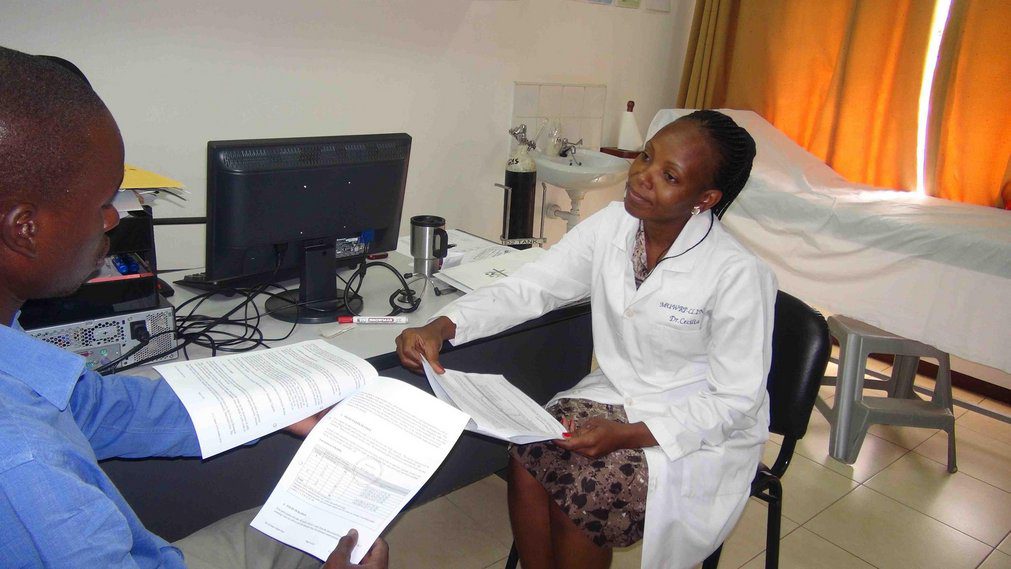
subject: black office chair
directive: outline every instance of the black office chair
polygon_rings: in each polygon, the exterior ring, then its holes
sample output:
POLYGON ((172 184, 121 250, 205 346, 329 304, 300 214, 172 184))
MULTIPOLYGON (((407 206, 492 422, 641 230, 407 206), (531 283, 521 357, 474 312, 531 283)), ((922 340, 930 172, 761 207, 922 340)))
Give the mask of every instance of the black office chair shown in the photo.
MULTIPOLYGON (((769 503, 767 531, 766 569, 778 568, 779 540, 782 512, 782 486, 780 480, 790 463, 797 442, 806 432, 815 401, 829 358, 831 346, 827 324, 822 315, 795 297, 780 291, 776 300, 772 346, 772 359, 767 385, 770 403, 770 431, 784 436, 781 449, 772 468, 760 463, 751 488, 751 495, 769 503)), ((703 562, 703 569, 717 569, 723 544, 703 562)), ((518 554, 514 543, 506 564, 506 569, 517 569, 518 554)))
MULTIPOLYGON (((782 490, 781 479, 790 463, 797 442, 806 432, 820 384, 825 372, 831 348, 827 324, 822 315, 795 297, 781 291, 777 295, 775 310, 771 368, 768 379, 770 406, 770 431, 784 436, 780 451, 772 468, 760 463, 751 487, 751 495, 765 501, 769 506, 767 528, 766 569, 778 569, 782 504, 782 490)), ((703 562, 702 569, 717 569, 723 544, 703 562)))

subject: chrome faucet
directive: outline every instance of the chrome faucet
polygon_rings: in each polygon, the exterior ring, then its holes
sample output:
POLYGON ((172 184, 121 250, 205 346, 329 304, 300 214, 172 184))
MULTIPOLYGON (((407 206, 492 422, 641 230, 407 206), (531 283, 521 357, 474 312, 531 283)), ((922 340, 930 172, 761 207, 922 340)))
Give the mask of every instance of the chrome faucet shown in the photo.
POLYGON ((559 142, 560 146, 559 155, 561 157, 569 157, 572 163, 578 166, 583 165, 576 158, 576 153, 578 146, 583 144, 583 139, 581 138, 576 142, 571 142, 566 138, 561 138, 559 142))
POLYGON ((527 146, 530 150, 536 149, 536 142, 527 138, 527 128, 525 124, 521 124, 513 128, 508 131, 511 136, 516 139, 519 144, 527 146))

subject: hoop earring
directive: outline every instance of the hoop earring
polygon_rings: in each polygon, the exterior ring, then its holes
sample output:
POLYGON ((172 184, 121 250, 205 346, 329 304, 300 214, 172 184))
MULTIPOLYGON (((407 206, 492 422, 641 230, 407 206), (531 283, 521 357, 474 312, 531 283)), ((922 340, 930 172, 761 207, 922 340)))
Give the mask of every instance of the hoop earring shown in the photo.
POLYGON ((702 212, 700 206, 696 205, 692 208, 691 213, 693 216, 698 214, 702 212))

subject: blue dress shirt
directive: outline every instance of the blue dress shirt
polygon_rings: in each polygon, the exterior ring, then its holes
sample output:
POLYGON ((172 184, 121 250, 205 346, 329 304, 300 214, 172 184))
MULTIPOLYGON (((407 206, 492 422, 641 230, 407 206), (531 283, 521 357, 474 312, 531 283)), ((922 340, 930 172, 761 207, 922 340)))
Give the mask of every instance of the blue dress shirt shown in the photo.
MULTIPOLYGON (((113 457, 136 458, 156 456, 199 456, 199 446, 188 414, 166 381, 123 375, 101 376, 85 369, 84 358, 27 335, 14 320, 13 327, 0 325, 0 565, 7 567, 80 567, 88 569, 130 567, 185 567, 182 553, 146 529, 97 462, 113 457)), ((167 490, 154 487, 153 493, 167 490)))

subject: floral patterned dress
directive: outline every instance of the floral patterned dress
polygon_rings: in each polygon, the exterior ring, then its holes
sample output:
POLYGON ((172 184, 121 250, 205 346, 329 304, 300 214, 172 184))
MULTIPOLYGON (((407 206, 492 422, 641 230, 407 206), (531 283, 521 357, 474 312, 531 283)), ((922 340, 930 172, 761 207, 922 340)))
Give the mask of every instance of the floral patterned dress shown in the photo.
MULTIPOLYGON (((566 515, 599 547, 625 547, 640 541, 643 536, 648 479, 648 468, 642 449, 622 449, 597 458, 590 458, 561 448, 549 441, 524 445, 514 445, 510 453, 537 480, 543 485, 549 495, 566 515)), ((561 421, 573 418, 576 430, 581 422, 595 416, 627 424, 627 419, 623 406, 605 404, 583 399, 562 399, 546 409, 561 421)), ((649 275, 646 265, 644 232, 640 221, 631 258, 637 289, 649 275)))

